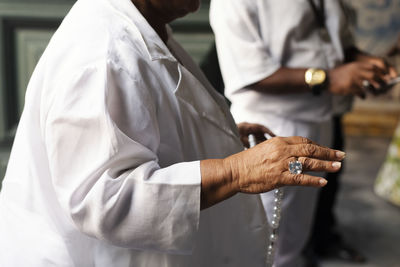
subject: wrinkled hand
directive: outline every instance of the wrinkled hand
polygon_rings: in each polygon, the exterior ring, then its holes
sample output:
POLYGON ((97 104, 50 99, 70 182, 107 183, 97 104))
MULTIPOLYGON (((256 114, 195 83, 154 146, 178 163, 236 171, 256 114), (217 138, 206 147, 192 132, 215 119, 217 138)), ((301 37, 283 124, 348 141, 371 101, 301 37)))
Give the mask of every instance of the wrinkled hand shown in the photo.
POLYGON ((346 153, 317 145, 308 139, 301 137, 274 137, 254 147, 224 159, 226 168, 230 170, 232 179, 232 183, 238 192, 247 193, 259 193, 266 192, 285 185, 296 185, 320 187, 326 185, 327 181, 321 177, 317 177, 307 174, 291 174, 288 169, 289 162, 298 159, 303 165, 303 171, 334 172, 338 171, 341 167, 340 161, 345 157, 346 153))
POLYGON ((250 145, 249 142, 248 136, 251 134, 255 136, 257 144, 258 143, 260 143, 266 140, 265 135, 266 134, 270 135, 271 137, 275 137, 275 134, 267 128, 262 125, 258 124, 249 123, 243 122, 245 123, 240 123, 237 125, 239 132, 241 141, 245 147, 249 148, 250 145))

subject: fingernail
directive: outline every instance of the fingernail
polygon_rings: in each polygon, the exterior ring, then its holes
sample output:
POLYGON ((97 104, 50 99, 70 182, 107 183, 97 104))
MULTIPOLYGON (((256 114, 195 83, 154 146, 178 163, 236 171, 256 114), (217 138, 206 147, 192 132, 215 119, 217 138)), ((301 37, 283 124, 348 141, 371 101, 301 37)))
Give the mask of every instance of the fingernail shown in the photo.
POLYGON ((344 159, 346 155, 346 153, 341 151, 336 151, 336 157, 342 159, 344 159))
POLYGON ((320 179, 319 182, 320 186, 324 186, 329 182, 325 179, 320 179))
POLYGON ((342 163, 340 162, 333 162, 332 164, 332 168, 333 166, 336 170, 337 169, 341 168, 342 163))

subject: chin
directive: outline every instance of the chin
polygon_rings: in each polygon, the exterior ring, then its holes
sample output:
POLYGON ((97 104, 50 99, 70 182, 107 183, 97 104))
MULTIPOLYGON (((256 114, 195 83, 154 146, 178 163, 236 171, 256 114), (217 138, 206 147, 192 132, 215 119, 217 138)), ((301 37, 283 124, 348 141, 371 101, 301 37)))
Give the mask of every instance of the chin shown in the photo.
POLYGON ((200 7, 200 0, 190 0, 188 4, 185 8, 183 8, 181 13, 184 14, 181 16, 184 16, 190 13, 193 13, 197 11, 200 7))
POLYGON ((191 3, 191 10, 188 12, 192 13, 197 11, 200 7, 201 1, 199 0, 192 0, 191 3))
POLYGON ((173 13, 173 17, 170 18, 170 21, 183 17, 189 14, 189 13, 193 13, 197 11, 200 7, 200 0, 187 0, 188 3, 184 6, 178 9, 176 9, 171 13, 173 13))

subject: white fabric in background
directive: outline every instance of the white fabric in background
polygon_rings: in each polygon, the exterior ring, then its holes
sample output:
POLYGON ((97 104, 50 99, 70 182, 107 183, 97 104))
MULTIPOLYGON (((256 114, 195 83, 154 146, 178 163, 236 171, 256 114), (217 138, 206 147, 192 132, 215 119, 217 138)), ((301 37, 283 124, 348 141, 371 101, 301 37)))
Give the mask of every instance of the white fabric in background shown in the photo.
POLYGON ((210 22, 216 36, 216 42, 218 54, 225 85, 225 94, 232 103, 231 111, 236 121, 246 121, 260 114, 270 114, 297 120, 315 122, 329 120, 332 113, 332 103, 331 94, 326 91, 319 96, 314 96, 310 93, 297 93, 281 95, 262 93, 247 89, 247 87, 271 75, 281 67, 298 68, 315 68, 330 69, 342 63, 344 58, 343 50, 353 44, 353 39, 346 23, 339 1, 325 1, 326 21, 329 39, 325 38, 326 34, 320 30, 316 30, 314 14, 307 0, 282 0, 278 2, 270 0, 213 0, 210 6, 210 22))
MULTIPOLYGON (((326 19, 326 31, 320 30, 317 26, 314 14, 308 0, 212 0, 210 10, 210 22, 216 36, 217 51, 225 85, 225 93, 232 103, 231 111, 237 123, 245 121, 264 124, 279 136, 290 136, 297 135, 307 137, 323 145, 330 145, 332 133, 330 122, 333 112, 332 95, 326 90, 319 96, 315 96, 310 93, 272 94, 250 90, 249 86, 266 78, 282 67, 295 68, 313 68, 332 69, 344 61, 344 49, 354 44, 339 1, 325 1, 326 19)), ((277 253, 275 267, 301 267, 301 253, 310 232, 318 190, 317 188, 292 187, 284 189, 285 193, 283 201, 279 240, 276 247, 277 253)), ((264 206, 269 218, 272 218, 273 193, 262 194, 264 206)))

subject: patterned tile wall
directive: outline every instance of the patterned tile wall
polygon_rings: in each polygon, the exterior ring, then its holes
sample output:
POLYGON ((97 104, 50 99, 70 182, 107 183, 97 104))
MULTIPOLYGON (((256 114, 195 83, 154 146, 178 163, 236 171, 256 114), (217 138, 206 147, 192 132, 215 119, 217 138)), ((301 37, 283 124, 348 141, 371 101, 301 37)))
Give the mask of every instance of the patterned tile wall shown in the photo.
POLYGON ((360 47, 372 53, 383 54, 393 45, 400 33, 400 0, 345 0, 349 5, 353 7, 356 12, 356 29, 355 31, 357 43, 360 47))

